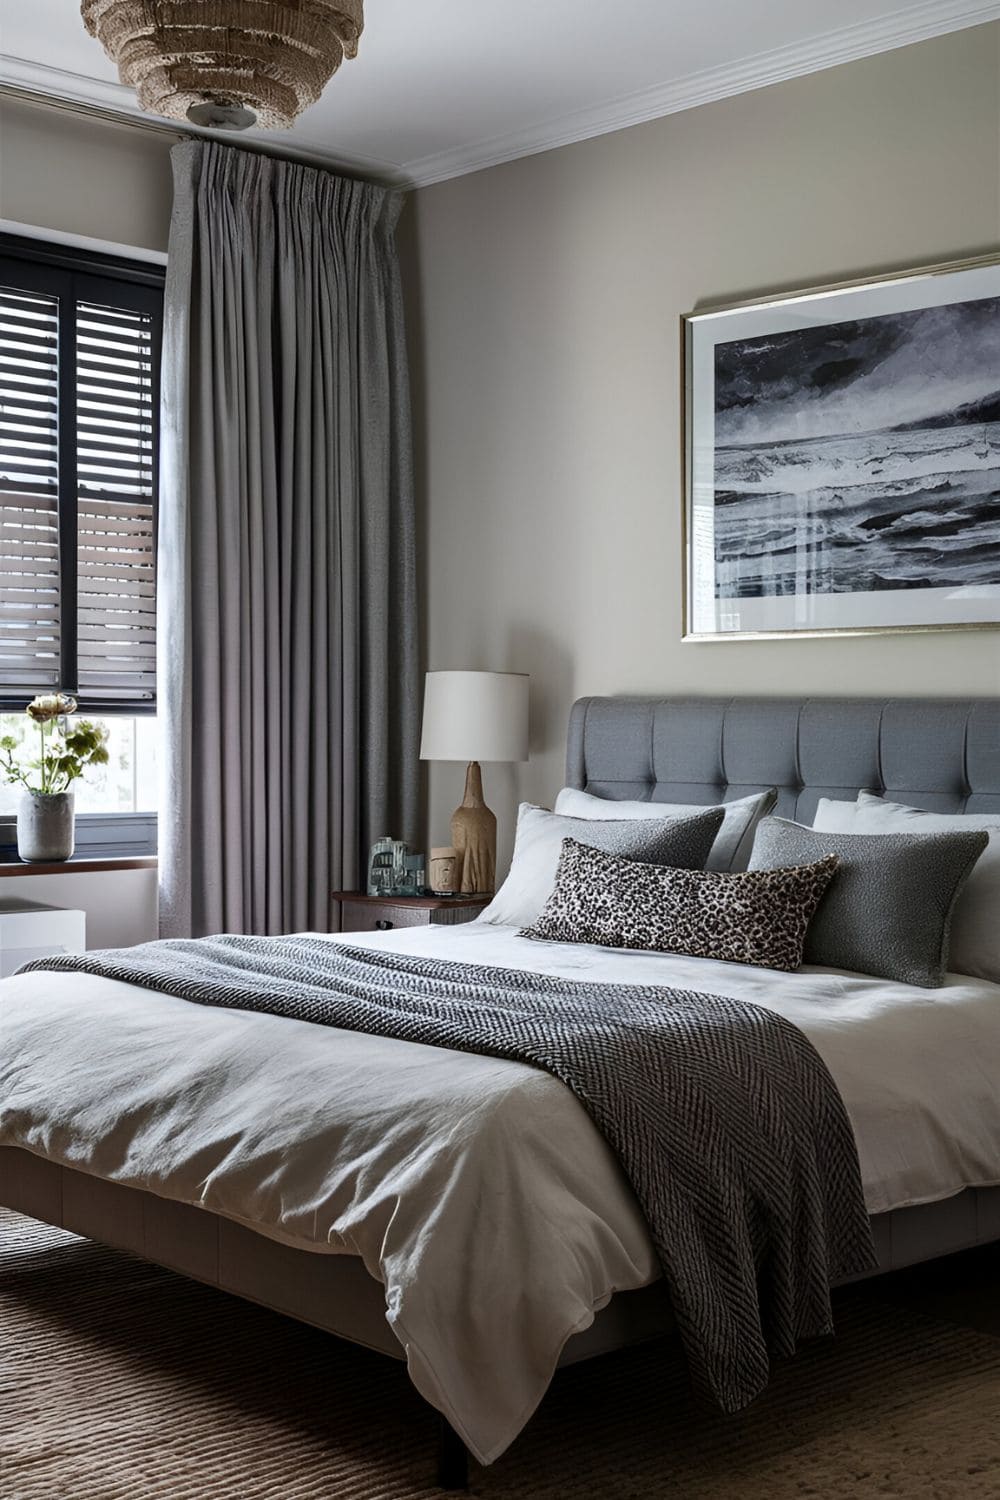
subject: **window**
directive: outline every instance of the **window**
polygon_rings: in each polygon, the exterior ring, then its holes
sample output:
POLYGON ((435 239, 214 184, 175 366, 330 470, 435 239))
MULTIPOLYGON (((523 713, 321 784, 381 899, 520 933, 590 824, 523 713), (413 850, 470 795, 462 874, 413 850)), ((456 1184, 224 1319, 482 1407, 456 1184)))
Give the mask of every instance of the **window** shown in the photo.
MULTIPOLYGON (((157 723, 156 718, 90 715, 90 719, 98 719, 107 726, 109 759, 107 765, 89 768, 85 776, 74 784, 76 811, 82 814, 155 813, 157 802, 157 723)), ((0 716, 0 736, 11 736, 28 756, 39 743, 39 730, 23 713, 0 716)), ((16 815, 19 793, 17 787, 0 782, 0 818, 16 815)))
MULTIPOLYGON (((115 754, 102 783, 92 776, 79 785, 79 809, 96 815, 149 812, 151 762, 155 765, 155 655, 155 531, 159 354, 162 323, 162 269, 0 235, 0 715, 19 714, 35 693, 62 688, 78 697, 81 714, 108 722, 115 754)), ((103 849, 113 842, 113 831, 100 829, 103 849)), ((0 798, 0 818, 9 813, 9 798, 0 798)))

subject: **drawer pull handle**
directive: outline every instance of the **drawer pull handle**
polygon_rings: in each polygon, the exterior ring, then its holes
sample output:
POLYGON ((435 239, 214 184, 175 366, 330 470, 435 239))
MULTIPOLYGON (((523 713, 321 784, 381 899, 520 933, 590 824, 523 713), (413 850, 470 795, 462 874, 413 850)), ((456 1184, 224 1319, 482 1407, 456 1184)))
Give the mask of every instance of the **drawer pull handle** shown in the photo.
POLYGON ((390 921, 386 919, 377 919, 375 923, 376 930, 381 931, 385 931, 392 930, 394 924, 390 921))

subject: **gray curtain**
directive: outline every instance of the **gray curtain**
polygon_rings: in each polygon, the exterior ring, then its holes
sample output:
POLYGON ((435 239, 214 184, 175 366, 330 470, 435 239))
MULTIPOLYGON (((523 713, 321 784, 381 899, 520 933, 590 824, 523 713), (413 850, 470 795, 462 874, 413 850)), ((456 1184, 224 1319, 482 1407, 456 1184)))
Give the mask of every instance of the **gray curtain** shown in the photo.
POLYGON ((163 777, 160 826, 161 930, 167 937, 223 931, 262 933, 329 927, 330 891, 359 885, 363 850, 384 832, 413 841, 416 824, 418 677, 409 402, 398 268, 393 237, 401 196, 377 186, 210 143, 192 142, 173 149, 175 195, 165 301, 158 580, 163 777))

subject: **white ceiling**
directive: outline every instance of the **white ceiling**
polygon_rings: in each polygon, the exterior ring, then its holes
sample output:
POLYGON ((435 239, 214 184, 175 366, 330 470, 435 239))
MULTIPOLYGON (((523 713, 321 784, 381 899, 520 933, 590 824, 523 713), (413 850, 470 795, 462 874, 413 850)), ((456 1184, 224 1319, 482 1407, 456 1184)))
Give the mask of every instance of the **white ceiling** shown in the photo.
MULTIPOLYGON (((358 59, 345 65, 290 133, 247 133, 306 156, 377 177, 422 185, 953 30, 1000 19, 1000 0, 688 0, 474 0, 366 0, 366 26, 358 59)), ((105 107, 137 112, 131 91, 119 85, 114 67, 83 29, 76 0, 0 0, 0 82, 105 107)))

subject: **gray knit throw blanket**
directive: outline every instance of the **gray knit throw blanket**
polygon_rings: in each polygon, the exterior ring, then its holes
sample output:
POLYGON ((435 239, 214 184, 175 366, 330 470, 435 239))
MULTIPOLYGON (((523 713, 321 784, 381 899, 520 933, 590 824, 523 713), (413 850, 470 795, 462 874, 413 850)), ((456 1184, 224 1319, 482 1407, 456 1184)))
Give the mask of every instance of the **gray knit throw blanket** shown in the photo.
POLYGON ((731 1413, 753 1400, 768 1383, 769 1357, 791 1355, 799 1339, 832 1332, 830 1282, 876 1265, 855 1144, 842 1100, 823 1061, 799 1029, 784 1018, 745 1001, 665 988, 580 982, 533 973, 353 948, 321 938, 222 936, 35 960, 27 968, 91 973, 208 1005, 243 1009, 515 1061, 547 1070, 574 1093, 615 1152, 649 1225, 695 1384, 731 1413))

